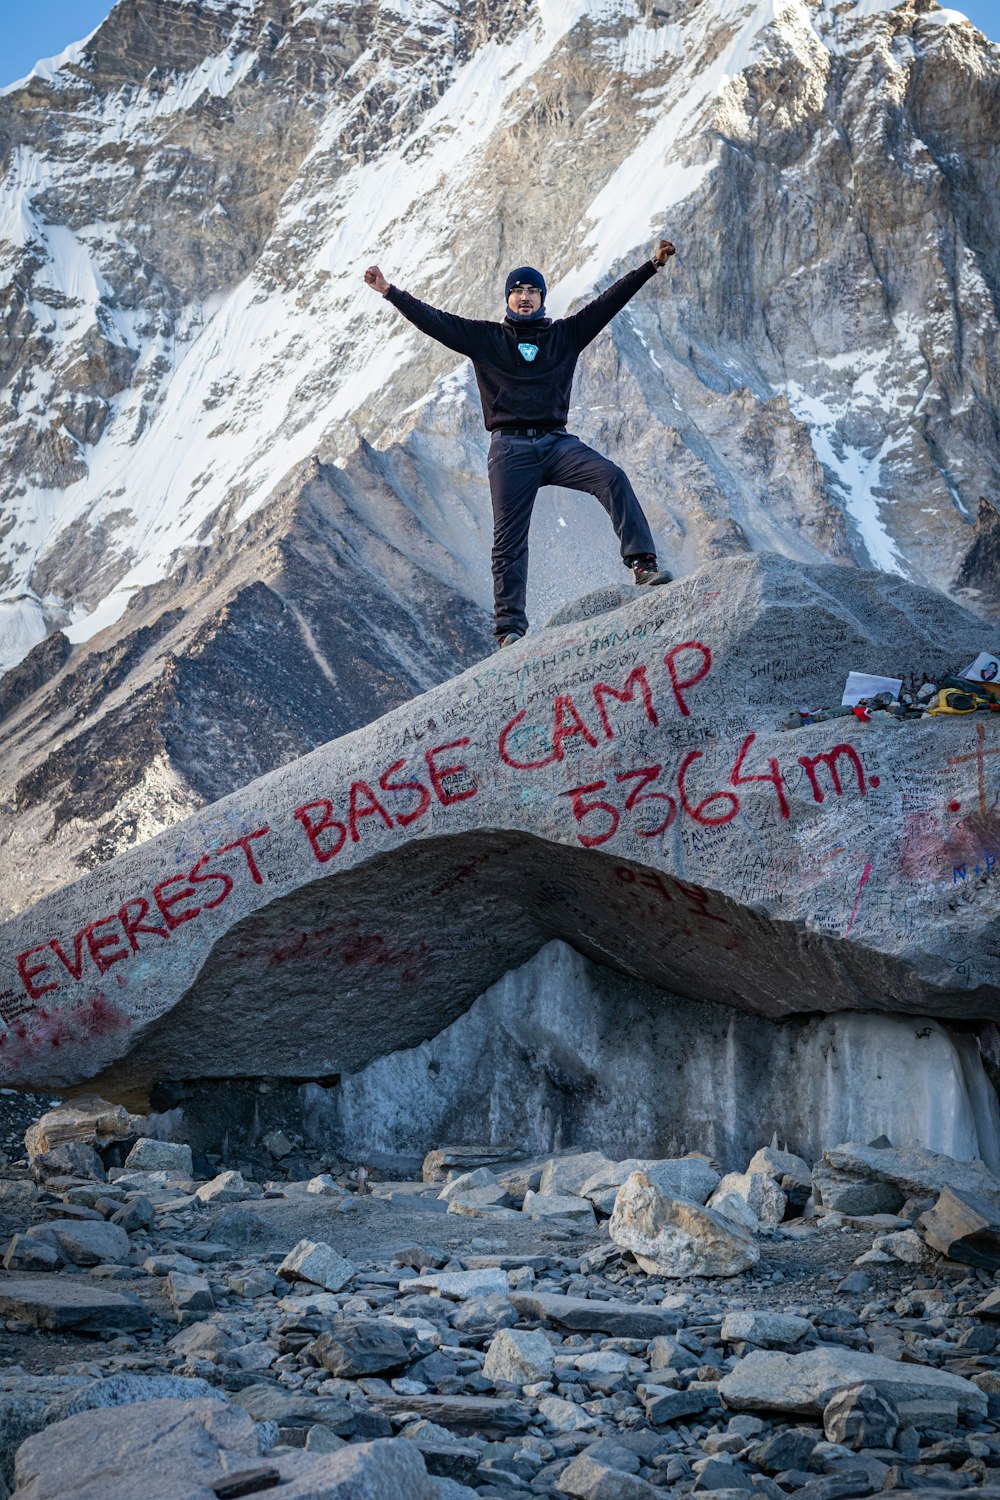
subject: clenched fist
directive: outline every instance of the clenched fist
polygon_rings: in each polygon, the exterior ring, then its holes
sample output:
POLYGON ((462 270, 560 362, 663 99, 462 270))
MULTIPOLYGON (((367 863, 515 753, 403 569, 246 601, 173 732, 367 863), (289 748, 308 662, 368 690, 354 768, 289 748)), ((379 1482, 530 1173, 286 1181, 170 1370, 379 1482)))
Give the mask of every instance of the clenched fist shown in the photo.
POLYGON ((366 269, 364 276, 365 283, 379 293, 384 296, 389 289, 390 283, 385 279, 377 265, 373 265, 366 269))
POLYGON ((670 257, 676 253, 675 246, 668 240, 661 238, 656 249, 653 253, 652 258, 658 265, 662 267, 670 257))

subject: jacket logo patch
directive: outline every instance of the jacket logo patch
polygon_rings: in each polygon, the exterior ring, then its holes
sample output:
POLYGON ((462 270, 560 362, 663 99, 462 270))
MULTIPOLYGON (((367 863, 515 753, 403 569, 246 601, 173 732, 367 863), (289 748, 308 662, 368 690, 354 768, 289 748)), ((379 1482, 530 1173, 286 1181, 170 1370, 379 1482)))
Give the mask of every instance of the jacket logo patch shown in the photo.
POLYGON ((530 363, 534 360, 538 353, 538 346, 530 343, 519 343, 517 347, 520 353, 525 360, 530 363))

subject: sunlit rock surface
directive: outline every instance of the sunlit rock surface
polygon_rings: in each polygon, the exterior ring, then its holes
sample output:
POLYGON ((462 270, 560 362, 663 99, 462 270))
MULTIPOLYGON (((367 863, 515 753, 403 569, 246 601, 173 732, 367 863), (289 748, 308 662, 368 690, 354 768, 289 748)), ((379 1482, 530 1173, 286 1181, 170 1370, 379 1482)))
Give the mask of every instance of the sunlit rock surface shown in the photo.
POLYGON ((487 987, 557 936, 593 960, 676 993, 771 1017, 861 1009, 949 1019, 997 1016, 996 719, 834 720, 786 734, 777 728, 789 706, 838 701, 848 669, 939 676, 965 666, 983 643, 981 626, 944 597, 878 573, 799 565, 771 555, 724 561, 609 610, 542 631, 372 724, 272 773, 40 903, 2 929, 5 1079, 50 1086, 98 1076, 112 1089, 162 1076, 341 1074, 442 1031, 487 987))

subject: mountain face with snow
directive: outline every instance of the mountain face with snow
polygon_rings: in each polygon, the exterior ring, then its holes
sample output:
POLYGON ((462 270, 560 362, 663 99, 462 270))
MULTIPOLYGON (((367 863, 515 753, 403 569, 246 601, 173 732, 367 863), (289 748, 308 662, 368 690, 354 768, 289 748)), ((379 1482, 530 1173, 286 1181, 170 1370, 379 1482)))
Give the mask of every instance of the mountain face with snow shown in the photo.
MULTIPOLYGON (((570 427, 625 465, 648 512, 664 563, 676 573, 731 553, 770 548, 802 560, 872 564, 997 612, 1000 244, 1000 54, 959 13, 922 0, 121 0, 93 35, 0 94, 0 667, 0 850, 8 911, 268 769, 366 721, 489 652, 490 512, 482 425, 470 366, 424 338, 361 282, 368 263, 423 299, 473 317, 502 317, 505 271, 526 261, 546 270, 552 316, 582 304, 669 233, 679 253, 584 354, 570 427)), ((623 576, 607 519, 590 497, 547 491, 535 511, 529 613, 538 621, 566 599, 623 576)))

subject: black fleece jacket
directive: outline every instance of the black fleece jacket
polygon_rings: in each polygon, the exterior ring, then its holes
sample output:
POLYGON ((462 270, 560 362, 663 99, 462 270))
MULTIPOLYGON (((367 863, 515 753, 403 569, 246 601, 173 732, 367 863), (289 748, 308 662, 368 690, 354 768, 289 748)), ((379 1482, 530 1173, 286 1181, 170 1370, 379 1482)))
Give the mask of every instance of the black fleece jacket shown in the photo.
POLYGON ((500 322, 463 318, 437 309, 392 285, 385 297, 418 329, 460 354, 472 359, 480 392, 486 429, 564 426, 567 420, 575 367, 580 353, 656 272, 657 265, 650 260, 626 274, 578 312, 563 319, 516 322, 506 317, 500 322), (538 352, 527 359, 518 346, 534 347, 538 352))

